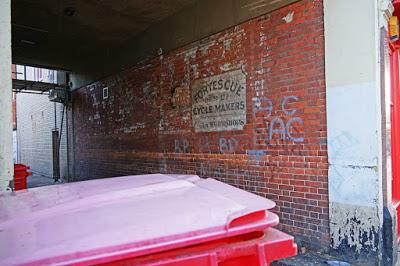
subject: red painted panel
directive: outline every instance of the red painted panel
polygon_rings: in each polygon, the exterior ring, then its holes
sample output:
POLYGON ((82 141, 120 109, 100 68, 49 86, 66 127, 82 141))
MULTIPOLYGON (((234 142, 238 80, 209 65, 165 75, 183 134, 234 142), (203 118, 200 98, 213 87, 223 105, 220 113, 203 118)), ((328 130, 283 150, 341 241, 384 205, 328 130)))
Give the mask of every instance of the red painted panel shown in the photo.
MULTIPOLYGON (((392 158, 392 186, 393 200, 395 207, 396 205, 398 223, 399 225, 400 209, 400 204, 398 204, 400 200, 400 134, 400 90, 399 67, 399 50, 395 49, 391 54, 391 124, 392 158)), ((400 238, 400 226, 397 232, 400 238)))

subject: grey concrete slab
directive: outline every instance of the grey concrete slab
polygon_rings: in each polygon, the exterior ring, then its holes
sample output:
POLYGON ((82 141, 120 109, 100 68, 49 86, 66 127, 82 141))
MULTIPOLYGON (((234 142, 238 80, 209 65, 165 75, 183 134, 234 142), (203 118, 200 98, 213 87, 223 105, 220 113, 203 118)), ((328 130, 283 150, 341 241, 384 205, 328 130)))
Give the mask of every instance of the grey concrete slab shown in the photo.
POLYGON ((50 185, 59 184, 59 183, 54 182, 54 179, 40 175, 36 174, 31 175, 33 176, 29 176, 27 182, 28 188, 32 188, 37 187, 46 186, 50 185))

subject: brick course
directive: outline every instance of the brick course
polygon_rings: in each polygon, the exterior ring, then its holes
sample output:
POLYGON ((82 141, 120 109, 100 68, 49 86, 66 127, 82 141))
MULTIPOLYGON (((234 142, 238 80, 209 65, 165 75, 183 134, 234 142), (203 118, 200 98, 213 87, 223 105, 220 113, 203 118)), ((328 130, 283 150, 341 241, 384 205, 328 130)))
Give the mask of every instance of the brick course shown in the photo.
POLYGON ((271 199, 277 203, 276 212, 280 215, 281 229, 302 237, 306 242, 329 246, 328 198, 327 183, 328 175, 324 62, 323 0, 303 0, 186 46, 143 62, 128 70, 77 90, 73 93, 76 179, 84 179, 159 172, 166 173, 198 174, 203 177, 212 177, 271 199), (243 130, 195 133, 192 125, 190 89, 194 80, 219 74, 240 68, 246 74, 247 98, 247 122, 243 130), (109 99, 103 99, 103 87, 109 87, 109 99), (282 19, 289 16, 293 11, 293 21, 282 19), (178 87, 179 97, 173 97, 178 87))

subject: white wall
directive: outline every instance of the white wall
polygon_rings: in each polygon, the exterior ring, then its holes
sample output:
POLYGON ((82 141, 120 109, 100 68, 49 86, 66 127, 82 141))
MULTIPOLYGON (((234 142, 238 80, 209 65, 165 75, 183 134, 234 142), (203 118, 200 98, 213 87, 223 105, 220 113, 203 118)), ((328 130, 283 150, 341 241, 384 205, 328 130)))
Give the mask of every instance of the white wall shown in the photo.
MULTIPOLYGON (((29 165, 34 173, 51 177, 53 176, 52 161, 52 131, 54 128, 54 103, 50 102, 47 95, 41 95, 17 93, 17 128, 18 162, 29 165)), ((60 157, 61 177, 65 177, 67 172, 66 167, 66 117, 64 116, 63 130, 60 151, 60 157)), ((60 131, 63 106, 57 103, 57 127, 60 131)))
POLYGON ((363 249, 375 251, 378 247, 376 243, 382 221, 382 189, 381 126, 379 53, 378 9, 376 0, 324 0, 325 18, 327 107, 329 175, 330 226, 334 249, 347 242, 349 247, 359 252, 363 249), (368 239, 362 237, 366 235, 368 239))
POLYGON ((0 192, 10 191, 10 183, 13 179, 12 142, 12 94, 11 71, 11 0, 2 0, 0 3, 0 192))
POLYGON ((13 132, 13 162, 16 163, 18 162, 18 153, 17 136, 17 132, 15 129, 13 132))

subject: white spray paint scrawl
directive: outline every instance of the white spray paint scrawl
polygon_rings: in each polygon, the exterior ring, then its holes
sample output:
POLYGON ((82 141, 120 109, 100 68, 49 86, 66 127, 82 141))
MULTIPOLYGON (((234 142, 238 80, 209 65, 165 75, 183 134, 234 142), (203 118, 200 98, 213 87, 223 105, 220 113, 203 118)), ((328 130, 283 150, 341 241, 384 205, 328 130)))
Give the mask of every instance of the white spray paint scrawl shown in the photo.
POLYGON ((286 15, 286 16, 282 18, 286 23, 291 23, 293 21, 294 13, 295 12, 291 12, 286 15))

